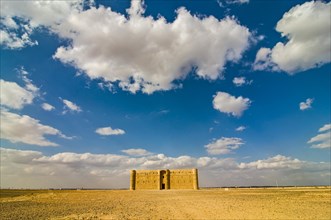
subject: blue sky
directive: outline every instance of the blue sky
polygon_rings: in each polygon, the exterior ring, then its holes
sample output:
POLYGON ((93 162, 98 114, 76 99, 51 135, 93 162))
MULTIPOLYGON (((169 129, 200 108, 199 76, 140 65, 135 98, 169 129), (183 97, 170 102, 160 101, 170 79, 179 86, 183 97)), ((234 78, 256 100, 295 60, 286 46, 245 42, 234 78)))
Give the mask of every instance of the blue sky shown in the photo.
POLYGON ((331 109, 330 92, 330 1, 256 1, 252 0, 204 1, 138 1, 47 1, 5 1, 1 5, 1 187, 24 187, 28 188, 71 187, 111 188, 128 187, 129 169, 199 168, 200 186, 257 185, 274 185, 276 180, 283 185, 330 185, 330 115, 331 109))

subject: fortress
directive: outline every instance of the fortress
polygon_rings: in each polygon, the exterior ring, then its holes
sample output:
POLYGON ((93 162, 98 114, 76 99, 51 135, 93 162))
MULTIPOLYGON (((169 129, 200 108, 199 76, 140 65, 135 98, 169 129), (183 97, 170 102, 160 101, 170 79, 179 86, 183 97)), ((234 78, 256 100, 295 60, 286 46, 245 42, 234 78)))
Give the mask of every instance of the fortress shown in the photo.
POLYGON ((193 189, 198 190, 198 169, 190 169, 170 170, 166 170, 131 170, 130 175, 130 190, 137 190, 144 189, 157 190, 180 189, 193 189))

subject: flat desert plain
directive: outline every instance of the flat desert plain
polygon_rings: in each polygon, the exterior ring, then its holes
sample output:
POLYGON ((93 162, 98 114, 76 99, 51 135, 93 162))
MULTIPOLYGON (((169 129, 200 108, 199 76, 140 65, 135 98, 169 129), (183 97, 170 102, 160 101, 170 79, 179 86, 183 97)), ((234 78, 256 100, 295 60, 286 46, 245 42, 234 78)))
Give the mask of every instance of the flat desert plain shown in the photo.
POLYGON ((1 206, 0 219, 115 219, 315 219, 331 219, 331 187, 304 187, 294 188, 225 188, 193 190, 132 191, 126 190, 0 190, 0 196, 1 206))

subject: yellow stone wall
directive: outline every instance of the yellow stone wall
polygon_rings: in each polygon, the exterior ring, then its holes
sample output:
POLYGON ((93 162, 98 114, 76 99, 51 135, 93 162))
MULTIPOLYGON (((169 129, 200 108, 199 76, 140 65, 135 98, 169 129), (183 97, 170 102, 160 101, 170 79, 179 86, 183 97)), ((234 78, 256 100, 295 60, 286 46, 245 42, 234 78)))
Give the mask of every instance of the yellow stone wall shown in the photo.
POLYGON ((197 169, 183 169, 179 170, 131 170, 130 183, 130 190, 149 189, 154 189, 158 190, 165 189, 198 189, 198 174, 197 169))
POLYGON ((136 174, 136 182, 135 180, 136 189, 158 189, 159 182, 160 180, 160 176, 159 172, 154 170, 155 171, 137 171, 136 174))
POLYGON ((193 189, 193 175, 192 170, 170 170, 170 188, 173 189, 193 189))

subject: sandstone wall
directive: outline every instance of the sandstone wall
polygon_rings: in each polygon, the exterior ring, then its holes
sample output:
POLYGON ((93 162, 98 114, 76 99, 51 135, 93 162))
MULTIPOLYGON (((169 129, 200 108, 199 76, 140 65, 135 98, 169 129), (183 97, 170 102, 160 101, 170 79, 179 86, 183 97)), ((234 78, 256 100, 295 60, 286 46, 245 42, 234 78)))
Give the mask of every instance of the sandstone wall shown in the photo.
POLYGON ((170 188, 173 189, 193 189, 193 175, 192 170, 170 170, 170 188))
POLYGON ((138 171, 140 170, 136 171, 136 182, 135 180, 136 189, 159 189, 160 181, 160 172, 156 170, 148 171, 138 171))

